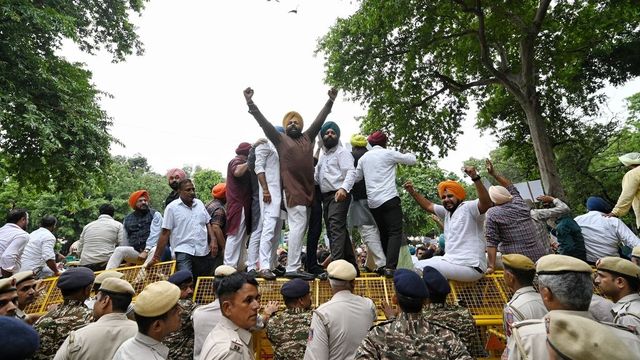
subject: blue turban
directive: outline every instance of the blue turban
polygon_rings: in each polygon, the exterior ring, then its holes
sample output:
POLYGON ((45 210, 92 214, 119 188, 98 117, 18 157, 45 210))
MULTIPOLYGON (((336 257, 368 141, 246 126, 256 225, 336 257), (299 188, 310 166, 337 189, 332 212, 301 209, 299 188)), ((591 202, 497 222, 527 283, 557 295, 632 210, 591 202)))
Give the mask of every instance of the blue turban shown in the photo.
POLYGON ((330 129, 332 129, 336 134, 339 139, 340 137, 340 129, 338 125, 335 122, 331 121, 326 121, 322 126, 320 130, 320 133, 321 137, 324 137, 326 132, 330 129))
POLYGON ((429 292, 426 286, 418 274, 410 270, 404 269, 397 269, 394 274, 393 281, 397 293, 403 296, 415 298, 425 299, 429 297, 429 292))
POLYGON ((586 206, 588 211, 598 211, 603 213, 607 213, 611 212, 611 206, 607 201, 600 197, 598 197, 592 196, 587 199, 586 206))

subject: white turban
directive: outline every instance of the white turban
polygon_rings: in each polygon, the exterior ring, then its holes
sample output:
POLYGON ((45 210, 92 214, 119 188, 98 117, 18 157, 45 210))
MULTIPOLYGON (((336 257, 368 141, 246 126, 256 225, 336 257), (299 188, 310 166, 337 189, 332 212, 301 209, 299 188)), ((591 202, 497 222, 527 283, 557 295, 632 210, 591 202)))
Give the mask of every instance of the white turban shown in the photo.
POLYGON ((627 166, 636 165, 640 165, 640 153, 634 152, 632 153, 628 153, 623 155, 619 157, 620 162, 624 165, 627 166))
POLYGON ((505 187, 501 186, 491 186, 489 189, 489 194, 491 201, 497 205, 500 205, 511 201, 513 197, 505 187))

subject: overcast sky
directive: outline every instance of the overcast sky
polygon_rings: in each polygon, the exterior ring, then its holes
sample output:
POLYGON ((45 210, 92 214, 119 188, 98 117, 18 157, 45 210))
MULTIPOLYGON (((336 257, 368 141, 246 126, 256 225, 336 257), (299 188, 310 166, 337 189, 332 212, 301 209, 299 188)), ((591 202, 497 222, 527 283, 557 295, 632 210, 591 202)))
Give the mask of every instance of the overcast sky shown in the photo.
MULTIPOLYGON (((102 53, 92 56, 81 53, 72 46, 65 46, 61 53, 70 60, 84 62, 93 75, 93 79, 98 88, 114 96, 102 100, 102 106, 115 121, 111 132, 124 146, 112 145, 112 154, 131 156, 138 153, 146 157, 154 171, 164 174, 167 169, 188 164, 219 170, 224 174, 236 146, 243 141, 253 142, 264 135, 247 109, 242 92, 249 85, 255 90, 254 101, 273 124, 280 124, 283 114, 293 109, 302 114, 307 125, 314 119, 327 98, 322 57, 313 55, 318 39, 325 34, 338 17, 347 17, 357 9, 357 2, 334 0, 313 1, 265 0, 218 1, 196 0, 167 1, 151 0, 141 16, 134 19, 145 48, 144 56, 130 56, 124 63, 112 64, 110 54, 102 53), (288 12, 296 8, 297 14, 288 12)), ((463 126, 465 133, 458 142, 458 149, 438 162, 441 167, 458 173, 463 161, 471 156, 485 158, 496 143, 489 135, 483 136, 473 127, 476 114, 470 114, 463 126)), ((344 142, 360 127, 354 118, 365 114, 365 110, 357 104, 349 102, 340 93, 329 118, 339 124, 344 142)), ((624 98, 640 90, 640 81, 636 81, 620 89, 609 89, 611 100, 609 107, 614 111, 622 111, 624 98)))

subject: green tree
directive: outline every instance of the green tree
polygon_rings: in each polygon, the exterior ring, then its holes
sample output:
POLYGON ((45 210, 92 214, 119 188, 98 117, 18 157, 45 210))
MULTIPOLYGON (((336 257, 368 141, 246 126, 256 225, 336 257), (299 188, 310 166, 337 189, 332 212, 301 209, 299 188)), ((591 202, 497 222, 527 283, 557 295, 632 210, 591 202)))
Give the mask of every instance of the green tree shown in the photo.
POLYGON ((403 148, 411 149, 427 157, 433 154, 428 146, 435 145, 441 156, 456 145, 462 120, 471 102, 479 103, 479 125, 494 129, 500 135, 511 134, 518 145, 531 144, 543 183, 550 194, 565 197, 553 151, 552 136, 572 130, 581 117, 595 114, 604 97, 597 92, 608 83, 619 84, 640 73, 640 8, 632 1, 574 1, 528 0, 515 3, 510 1, 452 0, 423 1, 413 0, 381 1, 363 0, 359 10, 348 19, 340 19, 320 41, 318 50, 325 53, 327 79, 330 84, 344 89, 370 108, 363 124, 366 131, 384 127, 393 135, 392 142, 403 148))
POLYGON ((21 183, 30 183, 41 189, 46 189, 53 185, 58 190, 78 189, 88 177, 106 171, 110 160, 109 145, 116 140, 108 133, 112 121, 99 106, 99 98, 104 95, 91 82, 91 73, 83 68, 82 64, 69 62, 57 54, 64 39, 70 39, 82 50, 92 54, 101 49, 111 52, 114 61, 121 61, 129 54, 142 52, 141 44, 129 19, 132 13, 142 13, 143 0, 32 1, 24 0, 7 0, 0 5, 0 158, 10 174, 21 183))
POLYGON ((429 213, 422 209, 408 193, 402 189, 402 185, 408 180, 412 181, 416 190, 421 194, 434 202, 439 203, 439 198, 437 190, 438 183, 447 179, 457 179, 456 175, 451 173, 447 174, 432 161, 426 161, 413 166, 399 165, 397 173, 397 180, 404 218, 404 231, 409 236, 434 236, 442 232, 435 222, 431 218, 429 213))
POLYGON ((225 179, 219 171, 208 169, 202 169, 198 167, 194 174, 193 173, 193 178, 198 196, 202 201, 206 203, 211 197, 211 191, 214 186, 219 183, 225 182, 225 179))

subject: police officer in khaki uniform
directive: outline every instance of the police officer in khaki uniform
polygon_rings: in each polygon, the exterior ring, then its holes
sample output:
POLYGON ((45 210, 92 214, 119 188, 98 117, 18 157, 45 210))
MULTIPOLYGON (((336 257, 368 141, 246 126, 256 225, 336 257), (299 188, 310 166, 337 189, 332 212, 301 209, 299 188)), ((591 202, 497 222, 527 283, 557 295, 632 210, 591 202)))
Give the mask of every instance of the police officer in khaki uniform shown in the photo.
POLYGON ((307 346, 304 358, 305 360, 326 359, 332 360, 353 359, 358 348, 376 319, 376 308, 372 300, 353 294, 357 272, 353 264, 341 259, 330 263, 327 270, 333 297, 315 310, 312 317, 307 346))
POLYGON ((112 360, 136 360, 143 359, 155 360, 168 359, 169 349, 161 342, 165 337, 180 328, 181 320, 180 316, 181 312, 178 302, 181 291, 177 286, 166 281, 158 281, 147 286, 138 296, 136 300, 135 314, 138 331, 134 337, 127 340, 119 347, 112 360))
POLYGON ((609 327, 589 319, 579 316, 558 312, 551 312, 548 317, 547 336, 549 356, 556 359, 585 360, 599 360, 603 359, 612 360, 627 360, 639 355, 624 351, 626 346, 609 327))
POLYGON ((76 359, 81 360, 92 360, 111 359, 121 344, 136 335, 138 330, 136 323, 126 317, 125 313, 135 293, 134 289, 127 281, 112 277, 104 280, 99 288, 93 308, 93 316, 97 321, 70 333, 56 353, 54 360, 76 359))
POLYGON ((260 298, 257 281, 251 276, 245 273, 235 273, 223 278, 218 285, 216 294, 220 301, 222 316, 219 322, 207 337, 202 347, 200 355, 200 360, 254 360, 254 353, 251 342, 252 336, 250 329, 256 326, 260 304, 260 298))
MULTIPOLYGON (((550 358, 547 349, 547 333, 545 323, 550 316, 557 312, 570 314, 594 320, 588 311, 593 290, 593 283, 591 278, 592 268, 585 262, 574 257, 553 254, 545 256, 539 259, 536 265, 540 292, 544 303, 549 312, 544 319, 528 320, 517 322, 512 325, 512 334, 513 340, 508 349, 508 359, 529 359, 542 360, 550 358)), ((640 340, 635 333, 626 328, 610 324, 609 328, 626 346, 624 350, 629 354, 640 354, 640 340)))
POLYGON ((612 309, 614 316, 614 322, 617 324, 628 326, 634 330, 640 331, 640 294, 638 294, 640 287, 640 267, 628 260, 617 257, 604 257, 596 263, 597 270, 595 283, 600 289, 603 294, 611 298, 615 303, 612 309))
POLYGON ((504 279, 506 284, 514 293, 510 301, 504 306, 503 313, 503 321, 505 333, 507 337, 507 343, 512 342, 511 333, 511 326, 515 322, 532 319, 541 319, 548 312, 544 304, 540 295, 533 286, 533 281, 536 272, 534 262, 526 256, 519 254, 507 254, 502 256, 504 268, 504 279))
POLYGON ((18 308, 18 297, 15 285, 15 279, 11 278, 7 278, 3 279, 0 279, 0 316, 9 316, 14 317, 18 308))
POLYGON ((36 288, 38 284, 35 278, 34 272, 29 270, 16 273, 12 277, 16 282, 16 289, 18 296, 18 302, 16 312, 16 317, 30 324, 34 323, 40 316, 33 314, 28 316, 24 311, 28 306, 36 301, 38 296, 36 288))
POLYGON ((102 284, 102 282, 108 278, 114 278, 123 279, 124 274, 117 271, 111 270, 106 270, 97 275, 96 275, 93 286, 92 290, 93 296, 86 300, 85 304, 89 309, 93 309, 94 304, 96 301, 97 294, 102 284))

